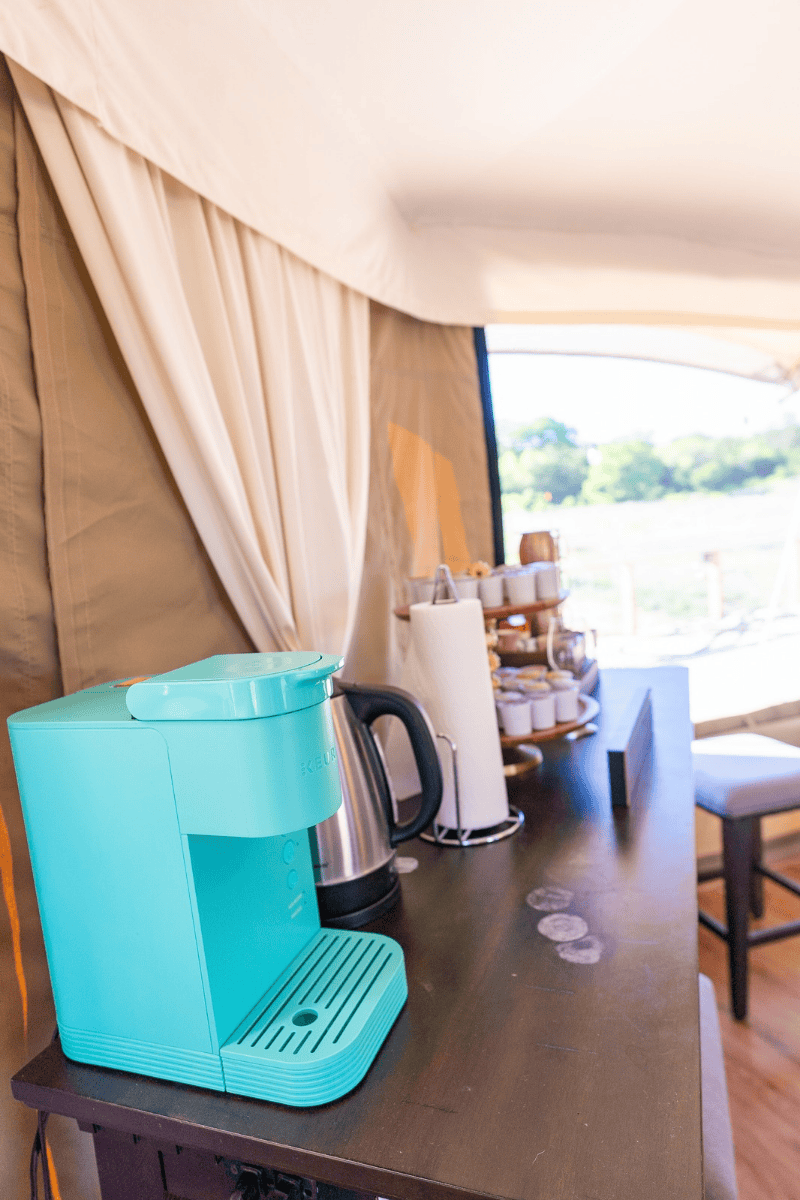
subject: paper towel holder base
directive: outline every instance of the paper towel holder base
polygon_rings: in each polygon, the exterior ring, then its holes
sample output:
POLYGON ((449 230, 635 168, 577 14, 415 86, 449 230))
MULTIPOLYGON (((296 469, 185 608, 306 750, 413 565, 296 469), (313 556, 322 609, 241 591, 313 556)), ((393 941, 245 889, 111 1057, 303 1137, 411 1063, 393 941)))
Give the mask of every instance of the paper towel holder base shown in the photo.
POLYGON ((509 817, 497 825, 481 829, 455 829, 441 825, 434 821, 420 836, 423 840, 444 846, 466 847, 493 843, 513 835, 524 823, 524 814, 509 804, 509 817))
MULTIPOLYGON (((509 816, 502 821, 490 827, 467 829, 462 826, 461 816, 459 778, 457 748, 455 742, 447 734, 439 733, 435 736, 448 744, 452 758, 453 779, 457 829, 440 824, 434 819, 429 828, 419 835, 424 840, 440 845, 465 847, 469 846, 490 844, 510 836, 518 830, 524 822, 524 814, 509 804, 509 816)), ((449 572, 446 567, 442 570, 449 572)))

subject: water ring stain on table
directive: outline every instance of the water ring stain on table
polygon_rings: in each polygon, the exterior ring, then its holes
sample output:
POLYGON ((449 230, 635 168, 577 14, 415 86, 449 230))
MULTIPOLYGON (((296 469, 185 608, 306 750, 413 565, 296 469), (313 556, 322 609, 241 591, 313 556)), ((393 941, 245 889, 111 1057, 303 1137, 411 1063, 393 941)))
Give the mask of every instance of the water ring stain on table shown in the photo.
POLYGON ((560 943, 577 940, 586 936, 588 932, 588 925, 581 917, 563 913, 553 913, 539 920, 537 927, 538 931, 544 936, 556 942, 560 943))

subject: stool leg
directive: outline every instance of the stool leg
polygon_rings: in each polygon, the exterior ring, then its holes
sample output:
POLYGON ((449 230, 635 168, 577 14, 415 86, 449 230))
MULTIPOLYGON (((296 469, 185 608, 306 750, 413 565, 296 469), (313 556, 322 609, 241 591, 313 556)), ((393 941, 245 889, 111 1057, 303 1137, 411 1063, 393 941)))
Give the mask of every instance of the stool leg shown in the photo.
POLYGON ((757 816, 752 822, 753 827, 752 834, 750 884, 750 911, 755 918, 761 918, 764 913, 764 882, 763 877, 758 871, 754 869, 756 865, 760 866, 762 858, 761 820, 757 816))
POLYGON ((723 819, 723 854, 728 933, 731 998, 734 1016, 741 1021, 746 1017, 748 984, 747 971, 747 947, 748 913, 750 898, 751 858, 753 818, 723 819))

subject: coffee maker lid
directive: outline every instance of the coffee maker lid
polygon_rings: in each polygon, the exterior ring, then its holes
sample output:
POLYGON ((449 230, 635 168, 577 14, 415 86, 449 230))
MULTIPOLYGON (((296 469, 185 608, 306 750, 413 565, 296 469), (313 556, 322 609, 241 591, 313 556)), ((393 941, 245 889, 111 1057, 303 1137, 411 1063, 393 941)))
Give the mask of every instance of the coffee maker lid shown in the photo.
POLYGON ((126 704, 131 715, 138 720, 157 721, 223 721, 268 717, 300 710, 319 703, 332 693, 331 675, 343 665, 343 658, 311 651, 218 655, 172 671, 132 683, 126 694, 126 704))

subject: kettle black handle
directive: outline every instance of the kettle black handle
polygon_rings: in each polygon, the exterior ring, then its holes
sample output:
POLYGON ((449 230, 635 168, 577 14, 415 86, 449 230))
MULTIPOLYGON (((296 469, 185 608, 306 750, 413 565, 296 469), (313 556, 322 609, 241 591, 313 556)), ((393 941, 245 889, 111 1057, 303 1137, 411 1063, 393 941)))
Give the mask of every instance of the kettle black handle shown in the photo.
POLYGON ((387 814, 390 825, 390 845, 393 847, 416 836, 426 828, 434 818, 441 804, 443 789, 443 781, 440 761, 427 719, 422 708, 413 696, 401 689, 389 686, 374 688, 337 681, 337 689, 345 693, 356 716, 369 727, 380 715, 391 715, 399 718, 407 730, 421 784, 420 810, 412 821, 402 825, 396 824, 391 813, 387 814))

